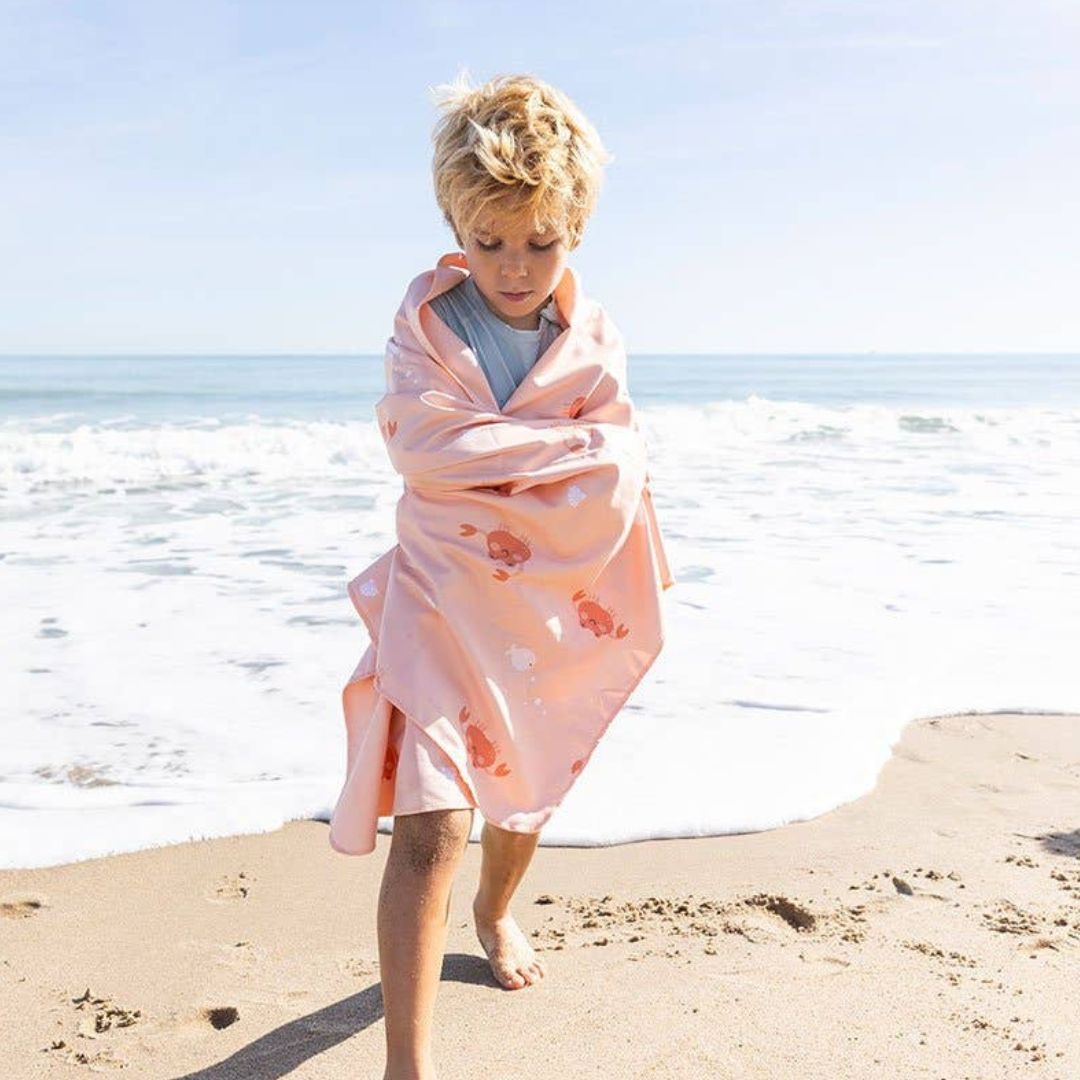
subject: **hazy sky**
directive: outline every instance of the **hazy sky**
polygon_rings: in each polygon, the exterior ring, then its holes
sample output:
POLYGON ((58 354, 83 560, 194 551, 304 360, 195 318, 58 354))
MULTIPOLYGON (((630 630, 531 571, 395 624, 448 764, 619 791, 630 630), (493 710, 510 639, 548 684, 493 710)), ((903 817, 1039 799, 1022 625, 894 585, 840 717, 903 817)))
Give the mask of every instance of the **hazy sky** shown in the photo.
POLYGON ((381 352, 405 286, 456 244, 433 202, 429 136, 437 115, 427 88, 466 67, 475 82, 515 70, 531 72, 565 89, 590 117, 613 155, 597 210, 572 261, 588 293, 604 304, 634 352, 1080 350, 1080 5, 1073 0, 895 0, 620 3, 352 2, 0 2, 0 352, 381 352))

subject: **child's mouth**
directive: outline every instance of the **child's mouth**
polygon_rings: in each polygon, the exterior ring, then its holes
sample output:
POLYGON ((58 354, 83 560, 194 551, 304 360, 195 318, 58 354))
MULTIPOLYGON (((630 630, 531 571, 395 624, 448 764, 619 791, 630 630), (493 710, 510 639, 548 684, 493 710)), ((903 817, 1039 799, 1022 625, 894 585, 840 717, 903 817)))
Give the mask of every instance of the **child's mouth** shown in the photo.
POLYGON ((509 300, 517 302, 524 299, 532 294, 532 290, 528 290, 528 291, 516 293, 501 291, 500 294, 501 295, 509 300))

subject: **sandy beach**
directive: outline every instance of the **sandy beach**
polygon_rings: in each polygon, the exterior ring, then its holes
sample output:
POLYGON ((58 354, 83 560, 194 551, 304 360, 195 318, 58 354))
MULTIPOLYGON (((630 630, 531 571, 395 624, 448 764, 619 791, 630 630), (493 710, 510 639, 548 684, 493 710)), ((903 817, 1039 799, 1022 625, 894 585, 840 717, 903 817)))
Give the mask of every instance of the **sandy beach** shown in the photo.
MULTIPOLYGON (((801 1078, 924 1077, 970 1080, 1019 1076, 1075 1080, 1080 1071, 1080 717, 1058 715, 970 714, 916 720, 907 726, 872 793, 812 820, 758 833, 585 849, 540 847, 515 900, 514 915, 547 962, 548 976, 536 986, 504 991, 495 981, 471 926, 470 907, 481 850, 470 844, 452 898, 450 934, 437 1007, 435 1049, 443 1080, 522 1078, 801 1078)), ((381 1078, 383 1036, 374 910, 389 837, 380 834, 375 854, 353 859, 330 850, 325 822, 299 821, 269 834, 187 843, 51 868, 0 873, 0 1011, 7 1080, 114 1073, 144 1078, 381 1078)))

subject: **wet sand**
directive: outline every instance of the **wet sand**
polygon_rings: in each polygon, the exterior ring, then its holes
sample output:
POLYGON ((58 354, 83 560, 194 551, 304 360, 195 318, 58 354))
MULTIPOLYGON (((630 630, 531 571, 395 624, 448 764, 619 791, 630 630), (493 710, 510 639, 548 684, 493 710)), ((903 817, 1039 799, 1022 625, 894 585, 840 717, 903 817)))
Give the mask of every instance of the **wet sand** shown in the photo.
MULTIPOLYGON (((448 946, 437 1007, 435 1050, 442 1080, 525 1078, 922 1078, 1080 1078, 1080 716, 983 714, 922 719, 909 724, 872 793, 815 819, 759 833, 584 849, 539 847, 512 910, 548 966, 547 978, 535 986, 505 991, 495 981, 472 928, 470 906, 479 868, 479 845, 469 845, 453 892, 448 946)), ((384 1041, 374 912, 389 836, 379 834, 377 852, 354 859, 329 849, 326 823, 304 820, 268 834, 189 843, 44 869, 0 872, 0 1028, 10 1080, 117 1072, 140 1078, 381 1078, 384 1041)))

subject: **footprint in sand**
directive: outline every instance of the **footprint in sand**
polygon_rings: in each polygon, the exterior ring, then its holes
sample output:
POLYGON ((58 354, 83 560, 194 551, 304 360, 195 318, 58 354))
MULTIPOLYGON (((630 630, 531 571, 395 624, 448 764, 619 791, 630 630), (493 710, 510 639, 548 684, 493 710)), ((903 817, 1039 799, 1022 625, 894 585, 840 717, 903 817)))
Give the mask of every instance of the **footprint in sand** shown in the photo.
MULTIPOLYGON (((555 897, 545 893, 535 899, 537 904, 558 905, 560 911, 546 916, 546 925, 532 931, 532 937, 544 947, 556 950, 572 945, 584 947, 657 940, 657 935, 704 942, 704 953, 715 956, 722 935, 736 934, 755 944, 785 938, 792 932, 856 942, 864 938, 859 924, 865 923, 864 908, 836 905, 827 911, 812 911, 809 903, 798 902, 784 896, 761 893, 749 897, 724 900, 706 898, 653 896, 616 903, 610 894, 600 897, 555 897)), ((679 955, 679 950, 669 945, 663 955, 679 955)))
POLYGON ((1021 935, 1038 933, 1042 929, 1043 921, 1039 915, 1023 909, 1008 899, 1000 899, 994 903, 991 910, 982 912, 983 925, 996 932, 1021 935))
POLYGON ((953 986, 959 985, 962 979, 956 968, 977 968, 976 960, 957 951, 943 949, 929 942, 910 940, 902 940, 897 943, 903 948, 918 952, 935 962, 934 974, 942 978, 953 986))
POLYGON ((1072 871, 1068 870, 1059 870, 1055 869, 1050 872, 1051 879, 1059 883, 1060 888, 1072 896, 1080 900, 1080 869, 1072 871))
MULTIPOLYGON (((1034 1020, 1016 1015, 1011 1016, 1007 1022, 997 1023, 978 1013, 969 1013, 965 1015, 959 1012, 953 1012, 948 1015, 948 1019, 965 1032, 980 1033, 987 1037, 1001 1039, 1009 1049, 1024 1056, 1028 1063, 1038 1063, 1046 1061, 1049 1055, 1046 1043, 1036 1041, 1034 1035, 1018 1031, 1014 1024, 1030 1025, 1034 1020)), ((1062 1056, 1060 1051, 1055 1056, 1062 1056)))
POLYGON ((141 1010, 126 1009, 112 1004, 111 999, 95 997, 88 987, 81 996, 71 999, 76 1009, 88 1014, 79 1024, 80 1034, 99 1034, 111 1028, 122 1028, 134 1025, 141 1016, 141 1010))
POLYGON ((215 950, 220 959, 221 964, 237 970, 244 975, 250 974, 255 968, 263 957, 264 949, 255 946, 249 941, 241 940, 230 943, 217 945, 215 950))
POLYGON ((120 1070, 129 1068, 128 1061, 116 1055, 111 1048, 106 1047, 90 1052, 72 1047, 63 1039, 57 1039, 42 1050, 60 1058, 67 1064, 89 1066, 91 1072, 103 1072, 109 1070, 120 1070))
POLYGON ((811 931, 815 929, 817 918, 814 914, 785 897, 766 894, 759 894, 746 900, 747 904, 758 905, 778 916, 796 931, 811 931))
POLYGON ((345 974, 357 978, 368 978, 373 976, 378 969, 378 960, 362 957, 347 957, 338 961, 338 969, 345 974))
POLYGON ((1005 857, 1003 861, 1017 866, 1031 868, 1037 868, 1041 865, 1027 856, 1010 854, 1005 857))
POLYGON ((239 1020, 239 1012, 237 1008, 230 1006, 208 1007, 200 1011, 199 1017, 218 1030, 228 1027, 239 1020))
POLYGON ((1063 948, 1073 950, 1080 939, 1080 909, 1073 905, 1056 911, 1038 912, 1024 909, 1006 898, 1001 898, 988 905, 989 909, 981 912, 982 925, 991 931, 1028 938, 1018 944, 1017 948, 1027 951, 1029 956, 1036 959, 1041 949, 1059 951, 1063 948))
POLYGON ((67 998, 77 1015, 74 1019, 75 1025, 68 1038, 55 1038, 43 1051, 69 1064, 89 1065, 92 1072, 128 1068, 130 1064, 107 1042, 95 1047, 87 1045, 86 1040, 100 1040, 108 1032, 132 1027, 141 1021, 142 1011, 119 1006, 106 997, 97 997, 87 987, 81 995, 67 998))
POLYGON ((213 895, 208 898, 213 901, 227 901, 245 899, 248 895, 250 886, 254 878, 249 878, 245 871, 240 871, 236 875, 223 877, 215 887, 213 895))
POLYGON ((28 918, 36 914, 45 905, 42 900, 35 898, 24 898, 22 899, 0 902, 0 916, 12 919, 28 918))
POLYGON ((159 1030, 180 1033, 185 1037, 196 1037, 205 1033, 208 1027, 218 1031, 227 1028, 239 1021, 240 1015, 238 1007, 227 1005, 194 1007, 179 1010, 171 1010, 161 1018, 158 1026, 159 1030))
POLYGON ((860 890, 875 892, 881 889, 887 893, 892 893, 908 896, 918 895, 945 901, 953 900, 953 897, 912 885, 909 880, 921 877, 927 882, 955 883, 960 890, 966 888, 955 871, 944 873, 931 868, 920 867, 906 868, 901 871, 902 876, 887 869, 879 873, 875 873, 860 883, 847 886, 849 891, 860 890))

